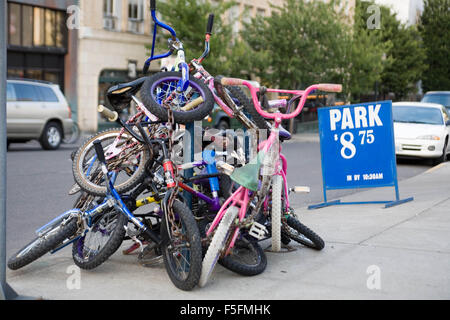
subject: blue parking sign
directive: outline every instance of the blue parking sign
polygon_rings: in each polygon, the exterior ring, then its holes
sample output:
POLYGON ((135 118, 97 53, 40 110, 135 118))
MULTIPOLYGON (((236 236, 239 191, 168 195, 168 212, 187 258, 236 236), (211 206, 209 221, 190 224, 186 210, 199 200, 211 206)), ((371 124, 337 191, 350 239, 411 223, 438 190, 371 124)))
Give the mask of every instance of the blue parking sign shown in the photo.
MULTIPOLYGON (((323 181, 325 204, 327 204, 326 190, 383 187, 395 186, 397 198, 395 205, 399 203, 394 134, 392 107, 392 101, 377 102, 318 109, 323 181)), ((390 206, 395 204, 391 201, 382 201, 390 206)))

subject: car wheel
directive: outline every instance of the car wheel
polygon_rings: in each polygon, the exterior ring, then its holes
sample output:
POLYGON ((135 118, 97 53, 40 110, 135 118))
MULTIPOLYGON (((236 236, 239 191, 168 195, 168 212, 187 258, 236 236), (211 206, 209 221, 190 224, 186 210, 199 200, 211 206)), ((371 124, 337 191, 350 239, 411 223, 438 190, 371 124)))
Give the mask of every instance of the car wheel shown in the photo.
POLYGON ((447 138, 444 146, 442 155, 440 157, 433 160, 433 165, 437 165, 446 161, 447 156, 446 152, 447 150, 448 140, 447 138))
POLYGON ((61 126, 58 123, 54 122, 49 122, 45 127, 41 137, 39 141, 43 149, 48 150, 55 150, 59 148, 63 138, 61 126))

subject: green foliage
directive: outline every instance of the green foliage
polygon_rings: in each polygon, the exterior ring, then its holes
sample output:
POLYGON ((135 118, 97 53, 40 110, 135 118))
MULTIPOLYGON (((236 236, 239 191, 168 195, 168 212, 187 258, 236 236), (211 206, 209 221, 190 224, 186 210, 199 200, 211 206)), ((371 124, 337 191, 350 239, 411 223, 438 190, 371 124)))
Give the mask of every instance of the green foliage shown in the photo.
MULTIPOLYGON (((382 63, 381 82, 381 93, 386 94, 393 92, 397 100, 404 98, 410 93, 414 93, 416 90, 415 84, 420 80, 425 68, 424 66, 425 52, 421 38, 416 27, 401 24, 391 9, 385 6, 378 6, 380 9, 380 29, 368 30, 375 35, 374 40, 378 48, 383 48, 384 52, 382 63)), ((358 0, 357 5, 360 20, 358 24, 360 28, 363 27, 363 22, 368 15, 364 13, 373 2, 362 1, 358 0)))
POLYGON ((425 0, 424 12, 421 18, 420 30, 426 50, 426 63, 427 67, 424 73, 423 80, 423 87, 425 91, 434 90, 450 90, 450 61, 449 57, 450 49, 450 0, 425 0))

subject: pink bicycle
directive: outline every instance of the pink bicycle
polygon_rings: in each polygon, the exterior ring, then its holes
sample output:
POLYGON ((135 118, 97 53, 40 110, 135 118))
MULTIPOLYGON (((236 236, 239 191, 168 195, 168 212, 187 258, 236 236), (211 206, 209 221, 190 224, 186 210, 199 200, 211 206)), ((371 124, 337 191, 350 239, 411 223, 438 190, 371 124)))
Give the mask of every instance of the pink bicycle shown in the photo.
MULTIPOLYGON (((304 90, 287 90, 260 88, 245 80, 230 78, 216 78, 216 86, 246 86, 250 91, 255 109, 264 118, 274 120, 274 124, 270 129, 269 138, 259 144, 257 157, 252 161, 243 167, 236 169, 224 163, 218 163, 219 167, 241 186, 225 201, 206 234, 211 240, 207 251, 203 260, 202 271, 199 284, 201 287, 205 286, 213 271, 218 260, 230 254, 240 236, 247 234, 258 240, 265 238, 269 232, 265 226, 255 221, 255 217, 263 206, 266 213, 271 205, 271 225, 272 251, 279 251, 281 247, 282 224, 286 233, 295 240, 320 250, 324 247, 323 240, 313 232, 303 225, 287 210, 289 206, 288 189, 286 176, 287 166, 286 158, 281 155, 281 147, 279 143, 279 128, 282 121, 294 118, 300 114, 309 94, 317 90, 328 92, 342 92, 342 86, 334 84, 323 84, 313 85, 304 90), (277 112, 270 113, 262 109, 261 103, 266 93, 278 93, 294 96, 288 101, 277 100, 277 103, 270 103, 266 100, 265 105, 275 109, 286 107, 286 113, 277 112), (294 111, 290 112, 290 106, 294 104, 299 101, 294 111)), ((223 94, 228 94, 223 90, 223 94)))

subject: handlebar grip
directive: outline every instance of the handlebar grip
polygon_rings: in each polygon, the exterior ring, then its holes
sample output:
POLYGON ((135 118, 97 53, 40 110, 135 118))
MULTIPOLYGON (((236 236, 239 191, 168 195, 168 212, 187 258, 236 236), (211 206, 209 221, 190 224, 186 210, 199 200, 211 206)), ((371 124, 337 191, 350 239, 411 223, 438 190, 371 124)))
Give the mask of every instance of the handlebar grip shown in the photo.
POLYGON ((156 9, 156 0, 150 0, 150 7, 151 11, 155 11, 156 9))
POLYGON ((214 14, 210 14, 208 20, 207 29, 206 34, 212 35, 212 31, 214 23, 214 18, 215 18, 214 14))
POLYGON ((318 86, 318 90, 326 92, 334 92, 338 93, 342 92, 342 85, 338 84, 319 84, 318 86))
POLYGON ((117 112, 116 111, 112 111, 104 106, 103 105, 99 105, 97 109, 97 111, 107 118, 109 121, 113 122, 117 120, 119 116, 117 112))
POLYGON ((94 146, 98 159, 101 163, 106 164, 106 161, 104 151, 100 140, 97 140, 93 142, 94 146))
POLYGON ((143 71, 144 76, 146 74, 147 74, 148 71, 150 67, 150 64, 144 64, 143 71))
POLYGON ((220 82, 223 86, 236 86, 243 85, 244 80, 242 79, 233 78, 229 78, 223 77, 220 82))

